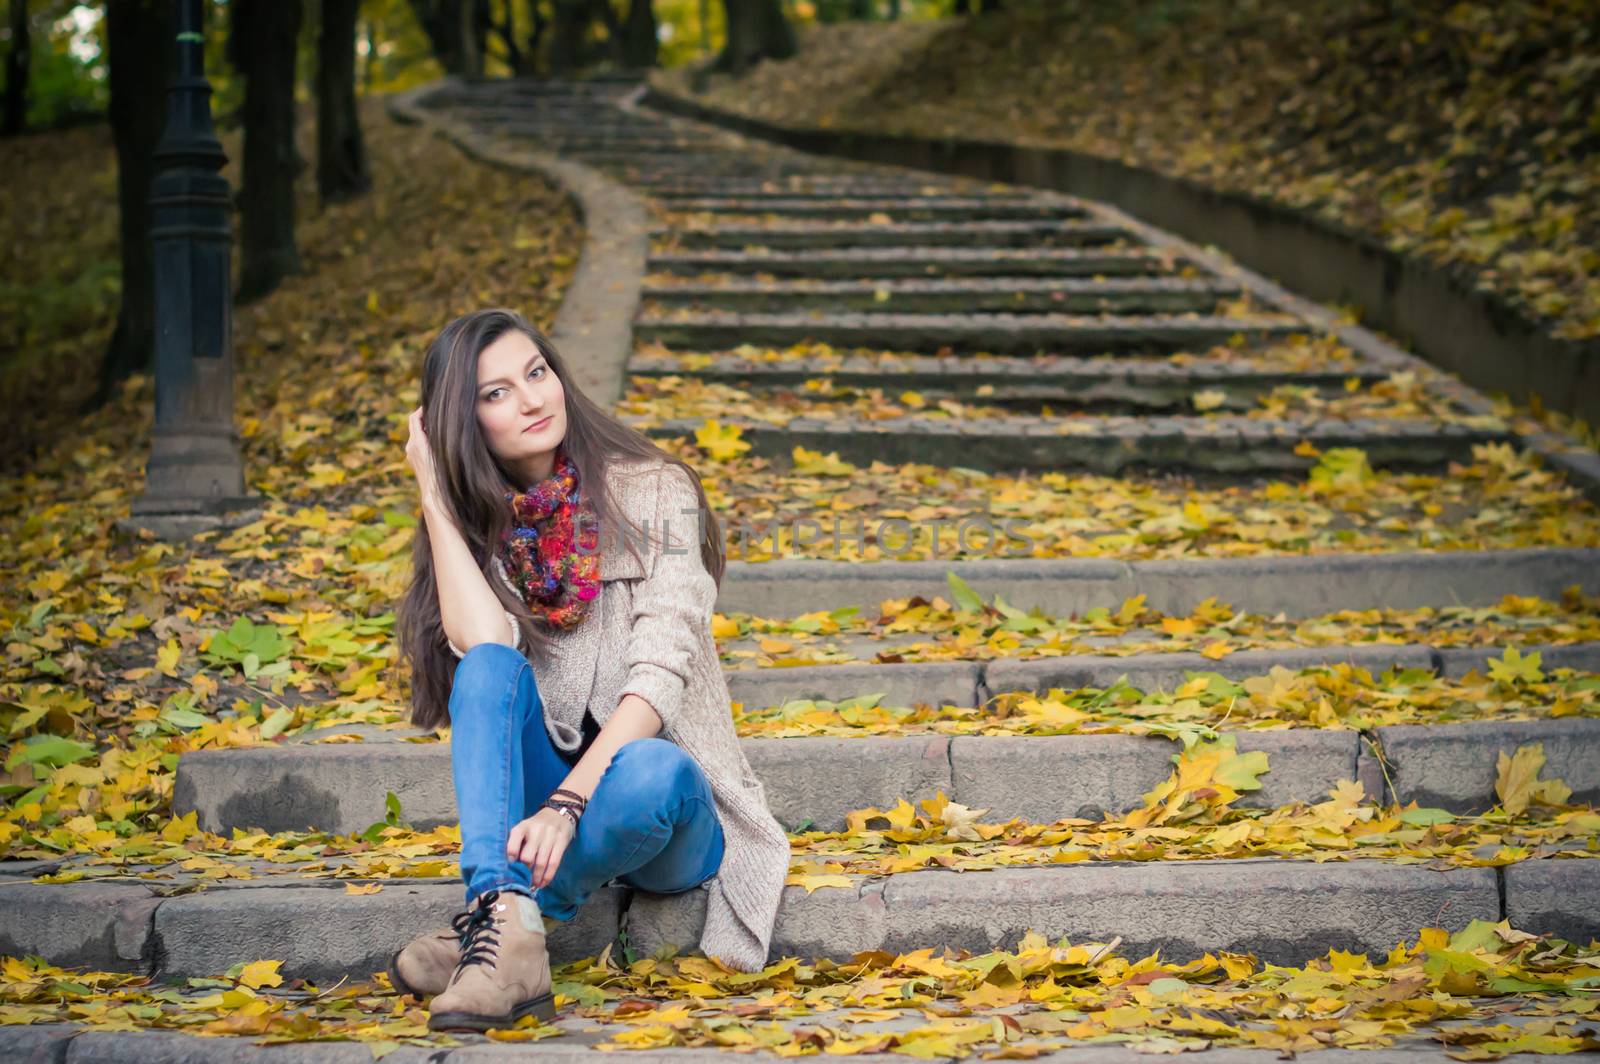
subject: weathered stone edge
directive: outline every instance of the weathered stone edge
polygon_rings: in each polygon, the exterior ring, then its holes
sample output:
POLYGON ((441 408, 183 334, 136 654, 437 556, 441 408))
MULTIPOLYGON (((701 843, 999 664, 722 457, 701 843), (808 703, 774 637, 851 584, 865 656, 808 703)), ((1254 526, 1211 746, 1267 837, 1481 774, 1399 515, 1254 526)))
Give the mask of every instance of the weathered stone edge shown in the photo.
MULTIPOLYGON (((956 736, 936 734, 743 739, 742 746, 764 788, 773 813, 787 829, 841 830, 849 810, 946 793, 952 801, 992 811, 992 817, 1047 823, 1063 817, 1113 815, 1138 806, 1143 795, 1168 775, 1175 745, 1163 738, 1109 732, 1050 736, 956 736)), ((1273 759, 1261 790, 1242 797, 1241 805, 1269 807, 1320 800, 1342 780, 1356 780, 1373 799, 1475 813, 1494 806, 1498 754, 1541 742, 1548 759, 1545 775, 1565 780, 1577 801, 1600 801, 1600 719, 1573 717, 1379 727, 1371 731, 1307 728, 1230 731, 1241 750, 1263 750, 1273 759)), ((197 812, 201 828, 219 833, 238 828, 358 832, 384 815, 383 794, 396 792, 408 820, 423 828, 455 820, 446 746, 439 744, 332 745, 192 752, 181 760, 172 803, 177 813, 197 812)))
MULTIPOLYGON (((308 1064, 369 1064, 373 1057, 365 1044, 324 1042, 299 1045, 261 1045, 244 1036, 202 1036, 174 1030, 108 1031, 74 1023, 0 1028, 0 1059, 28 1060, 32 1064, 308 1064)), ((593 1048, 605 1035, 586 1026, 559 1038, 526 1045, 494 1043, 473 1035, 457 1035, 464 1046, 448 1049, 403 1045, 384 1053, 388 1064, 503 1064, 521 1060, 565 1064, 598 1061, 616 1056, 593 1048)), ((1312 1059, 1319 1064, 1453 1064, 1446 1048, 1426 1039, 1426 1028, 1388 1049, 1320 1049, 1312 1059)), ((1037 1064, 1148 1064, 1149 1056, 1128 1045, 1080 1043, 1042 1053, 1037 1064)), ((727 1064, 729 1051, 716 1048, 628 1049, 626 1059, 634 1064, 727 1064)), ((1210 1048, 1206 1054, 1207 1064, 1270 1064, 1283 1058, 1278 1049, 1210 1048)), ((1526 1064, 1560 1064, 1564 1058, 1551 1054, 1524 1054, 1516 1058, 1526 1064)), ((762 1063, 781 1059, 774 1053, 762 1051, 749 1055, 762 1063)), ((963 1058, 937 1056, 924 1058, 938 1064, 954 1064, 963 1058)))
MULTIPOLYGON (((787 888, 774 953, 827 953, 845 956, 864 948, 908 949, 931 944, 921 938, 952 931, 951 914, 977 904, 995 911, 993 920, 971 925, 969 937, 1016 930, 1007 924, 1034 920, 1025 913, 1060 911, 1055 899, 1084 894, 1087 879, 1116 888, 1103 903, 1114 907, 1143 894, 1152 864, 1107 862, 1084 865, 1004 868, 961 874, 931 870, 863 879, 855 891, 830 889, 811 896, 798 887, 787 888), (1024 915, 1003 912, 1020 883, 1032 899, 1017 906, 1024 915), (909 906, 898 915, 889 911, 903 895, 909 906)), ((1348 891, 1330 891, 1330 868, 1361 882, 1374 874, 1353 869, 1368 863, 1396 882, 1404 880, 1419 897, 1447 901, 1469 892, 1471 913, 1452 907, 1448 917, 1462 925, 1469 918, 1539 917, 1553 926, 1524 928, 1581 936, 1597 926, 1587 903, 1600 891, 1600 860, 1529 860, 1501 869, 1433 869, 1357 859, 1333 864, 1283 859, 1174 862, 1158 866, 1167 897, 1212 893, 1237 899, 1289 889, 1335 900, 1348 891)), ((226 936, 248 945, 255 937, 249 918, 275 921, 260 933, 282 936, 281 917, 260 911, 249 896, 296 886, 274 884, 160 899, 141 928, 120 931, 118 951, 102 957, 77 955, 73 963, 96 968, 162 974, 168 970, 163 955, 172 948, 196 957, 196 947, 165 940, 184 934, 183 909, 218 907, 210 923, 237 915, 226 936)), ((296 900, 305 928, 347 928, 344 936, 315 933, 297 944, 302 962, 324 975, 340 970, 362 979, 370 972, 349 970, 354 934, 380 933, 399 942, 415 932, 418 904, 406 897, 348 895, 341 890, 316 891, 317 911, 296 900), (393 907, 393 927, 383 913, 393 907)), ((586 930, 587 945, 610 940, 625 926, 635 952, 648 953, 654 940, 696 942, 704 891, 677 895, 626 894, 586 930)), ((6 932, 18 952, 35 951, 24 937, 38 926, 37 902, 17 895, 45 891, 75 894, 78 885, 23 884, 7 888, 6 932)), ((1284 950, 1284 938, 1266 926, 1233 938, 1228 948, 1249 944, 1254 934, 1268 950, 1284 950)), ((422 887, 433 899, 426 908, 449 909, 460 888, 456 883, 422 887)), ((76 909, 87 920, 115 921, 101 906, 86 904, 76 909)), ((214 966, 219 972, 234 962, 260 957, 216 956, 214 966)), ((1292 948, 1305 952, 1314 944, 1308 939, 1292 948)), ((382 947, 359 956, 368 964, 382 947)), ((1428 904, 1429 922, 1441 906, 1428 904)), ((1203 897, 1184 903, 1204 907, 1203 897)))
POLYGON ((477 160, 511 169, 539 173, 571 195, 579 207, 585 231, 585 244, 548 335, 569 364, 580 390, 607 409, 622 395, 625 365, 633 350, 632 322, 638 309, 649 244, 649 220, 644 201, 625 185, 584 163, 526 148, 512 148, 492 137, 428 108, 429 101, 459 90, 464 83, 458 76, 447 77, 386 98, 389 113, 398 121, 425 126, 477 160))
MULTIPOLYGON (((949 596, 946 572, 954 572, 986 599, 998 584, 1013 605, 1047 601, 1057 614, 1114 604, 1141 593, 1150 609, 1187 613, 1206 597, 1215 596, 1238 609, 1264 613, 1289 612, 1298 614, 1348 608, 1494 605, 1508 592, 1554 598, 1570 583, 1586 584, 1590 594, 1600 587, 1600 548, 1516 548, 1490 551, 1409 551, 1127 561, 1091 558, 984 557, 968 559, 857 562, 840 559, 782 558, 760 562, 728 561, 717 609, 773 616, 852 604, 876 607, 883 598, 949 596)), ((862 526, 845 523, 841 534, 855 535, 862 526)))

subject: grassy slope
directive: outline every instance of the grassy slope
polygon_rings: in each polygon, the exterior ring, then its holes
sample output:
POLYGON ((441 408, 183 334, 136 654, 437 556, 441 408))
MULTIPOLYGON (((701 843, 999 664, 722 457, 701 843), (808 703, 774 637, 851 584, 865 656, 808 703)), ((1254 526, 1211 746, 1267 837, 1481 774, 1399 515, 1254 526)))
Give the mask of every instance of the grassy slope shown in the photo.
MULTIPOLYGON (((717 106, 789 124, 987 138, 1064 146, 1270 198, 1373 234, 1387 244, 1461 266, 1478 284, 1499 290, 1558 336, 1600 337, 1600 12, 1594 0, 1393 4, 1385 0, 1309 0, 1291 5, 1261 0, 1190 0, 1158 6, 1091 0, 1060 0, 1042 7, 965 22, 818 25, 804 32, 798 58, 764 65, 742 80, 714 79, 705 98, 717 106)), ((687 70, 659 75, 669 88, 687 87, 687 70)))

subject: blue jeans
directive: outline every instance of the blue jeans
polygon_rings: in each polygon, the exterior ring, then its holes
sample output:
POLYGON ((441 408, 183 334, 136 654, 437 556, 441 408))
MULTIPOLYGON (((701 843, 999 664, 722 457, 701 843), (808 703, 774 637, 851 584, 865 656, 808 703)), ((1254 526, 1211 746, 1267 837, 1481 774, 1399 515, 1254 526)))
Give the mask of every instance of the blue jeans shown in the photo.
POLYGON ((534 892, 529 865, 506 858, 506 845, 512 825, 535 813, 572 768, 549 737, 532 666, 517 648, 489 642, 471 648, 457 663, 449 703, 452 767, 462 839, 460 866, 468 905, 478 894, 495 889, 532 893, 543 914, 569 920, 593 891, 613 878, 644 891, 667 894, 689 890, 717 873, 725 844, 709 784, 698 764, 676 744, 658 737, 638 739, 621 746, 604 772, 549 883, 534 892))

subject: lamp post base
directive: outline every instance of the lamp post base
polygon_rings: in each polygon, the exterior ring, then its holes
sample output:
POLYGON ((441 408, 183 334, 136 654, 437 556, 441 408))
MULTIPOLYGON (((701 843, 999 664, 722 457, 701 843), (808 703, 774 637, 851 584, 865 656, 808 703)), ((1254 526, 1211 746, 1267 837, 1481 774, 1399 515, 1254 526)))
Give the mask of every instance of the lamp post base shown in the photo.
POLYGON ((255 494, 246 496, 181 499, 140 497, 130 505, 130 516, 114 523, 118 531, 133 536, 147 535, 160 540, 179 540, 189 538, 201 532, 235 528, 249 523, 262 516, 265 500, 255 494))

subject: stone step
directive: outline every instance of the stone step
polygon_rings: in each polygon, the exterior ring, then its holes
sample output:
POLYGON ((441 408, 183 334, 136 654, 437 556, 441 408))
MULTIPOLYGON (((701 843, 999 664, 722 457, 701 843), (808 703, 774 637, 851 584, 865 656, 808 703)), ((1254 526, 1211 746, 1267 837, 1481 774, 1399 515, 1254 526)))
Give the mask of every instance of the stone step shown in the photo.
POLYGON ((475 122, 493 128, 496 132, 536 138, 575 146, 630 147, 637 145, 647 147, 683 145, 685 149, 700 148, 715 151, 720 143, 716 137, 690 129, 681 129, 652 124, 608 124, 582 128, 573 124, 573 117, 584 114, 583 108, 561 108, 548 115, 535 118, 524 114, 474 115, 475 122))
MULTIPOLYGON (((1301 964, 1334 948, 1379 957, 1426 926, 1457 930, 1478 918, 1585 942, 1600 931, 1592 899, 1600 893, 1600 860, 1528 860, 1500 868, 1436 868, 1359 859, 1325 862, 1253 859, 1153 863, 1083 863, 971 871, 925 870, 859 879, 849 888, 785 887, 769 949, 769 961, 788 956, 845 960, 863 950, 1012 949, 1027 930, 1076 942, 1120 940, 1124 956, 1139 957, 1159 949, 1166 960, 1181 962, 1224 950, 1254 954, 1267 963, 1301 964)), ((19 876, 0 880, 0 946, 8 955, 37 954, 54 964, 146 973, 158 979, 214 976, 233 963, 269 958, 283 961, 280 974, 329 986, 341 979, 366 979, 384 968, 391 953, 421 929, 446 926, 464 902, 458 881, 388 879, 377 894, 350 895, 341 882, 237 881, 164 897, 154 891, 163 884, 127 882, 32 883, 19 876)), ((635 957, 663 948, 697 949, 707 894, 697 888, 672 896, 603 887, 570 923, 551 929, 548 945, 554 964, 599 954, 623 928, 635 957)))
MULTIPOLYGON (((851 810, 931 797, 939 792, 1000 822, 1017 816, 1039 824, 1076 816, 1119 815, 1142 805, 1142 796, 1169 776, 1177 746, 1167 738, 1108 733, 1012 736, 913 734, 740 739, 776 818, 788 829, 841 830, 851 810)), ((1240 751, 1264 750, 1270 763, 1261 790, 1243 796, 1240 806, 1262 808, 1322 800, 1341 780, 1360 780, 1371 796, 1476 813, 1495 805, 1496 757, 1531 741, 1545 744, 1545 775, 1565 780, 1578 802, 1600 802, 1600 718, 1557 718, 1528 721, 1399 726, 1374 730, 1388 774, 1355 731, 1311 728, 1234 732, 1240 751)), ((222 834, 236 828, 354 833, 384 819, 386 793, 397 795, 406 821, 423 828, 456 820, 447 743, 401 741, 401 733, 364 731, 367 742, 326 744, 303 742, 187 753, 180 758, 172 805, 180 816, 195 810, 201 828, 222 834)))
POLYGON ((1042 197, 1037 192, 1012 188, 981 189, 942 184, 940 179, 925 180, 919 175, 876 176, 869 174, 848 174, 809 171, 781 175, 765 181, 691 175, 680 178, 639 182, 638 189, 667 209, 680 210, 681 201, 732 198, 754 200, 773 198, 792 200, 832 200, 842 198, 890 198, 911 202, 923 199, 981 198, 993 202, 1060 202, 1069 207, 1078 202, 1066 197, 1042 197))
MULTIPOLYGON (((847 957, 863 950, 906 952, 933 942, 978 953, 1013 944, 1029 929, 1053 939, 1108 941, 1117 936, 1128 956, 1144 956, 1159 949, 1164 959, 1181 961, 1222 950, 1251 953, 1268 963, 1299 964, 1337 949, 1380 957, 1424 926, 1458 929, 1474 919, 1510 919, 1515 927, 1536 927, 1586 939, 1600 928, 1590 901, 1600 890, 1600 860, 1528 861, 1501 869, 1463 868, 1444 870, 1366 860, 1322 863, 1260 859, 999 868, 980 872, 922 871, 862 880, 858 889, 820 889, 806 896, 798 886, 787 886, 773 936, 772 955, 847 957)), ((704 892, 691 891, 673 896, 634 894, 626 916, 630 944, 642 955, 669 945, 694 947, 704 920, 704 892)))
POLYGON ((1209 597, 1246 612, 1303 617, 1349 609, 1494 606, 1509 594, 1559 599, 1564 589, 1575 584, 1588 594, 1600 593, 1600 548, 1528 548, 1476 551, 1415 551, 1127 561, 1087 558, 991 557, 870 562, 781 557, 765 561, 728 560, 716 604, 717 610, 780 618, 850 606, 875 611, 885 599, 949 597, 947 572, 954 572, 987 602, 997 594, 1021 610, 1039 608, 1057 615, 1081 614, 1097 606, 1113 607, 1136 595, 1144 595, 1146 608, 1185 617, 1209 597))
POLYGON ((677 211, 732 214, 776 214, 816 218, 864 218, 874 214, 885 214, 898 219, 942 219, 950 221, 972 219, 1064 219, 1085 217, 1088 211, 1080 202, 1067 197, 1036 197, 1005 199, 970 196, 789 197, 783 196, 708 196, 699 198, 678 198, 671 204, 677 211))
POLYGON ((1061 314, 947 314, 873 313, 835 314, 799 313, 758 314, 675 311, 665 315, 642 313, 635 319, 634 332, 637 343, 660 343, 679 348, 726 348, 744 344, 783 346, 804 340, 835 345, 912 351, 971 350, 1030 354, 1040 351, 1071 353, 1158 352, 1223 344, 1236 338, 1259 339, 1307 332, 1304 324, 1290 318, 1201 316, 1081 316, 1061 314))
POLYGON ((924 247, 931 246, 992 247, 1085 246, 1118 242, 1139 243, 1131 232, 1121 227, 1098 222, 1074 220, 947 222, 854 222, 831 225, 812 224, 722 225, 713 227, 653 226, 649 235, 660 243, 681 248, 769 248, 924 247))
POLYGON ((676 274, 769 274, 782 277, 849 278, 1026 276, 1073 277, 1099 276, 1148 276, 1171 274, 1184 265, 1173 256, 1145 248, 1106 250, 1067 248, 1023 249, 907 248, 860 248, 756 252, 724 250, 650 253, 646 268, 676 274))
MULTIPOLYGON (((1318 449, 1361 448, 1373 467, 1432 471, 1469 456, 1473 445, 1514 441, 1511 432, 1412 419, 1282 420, 1227 414, 1203 417, 1181 416, 1070 415, 955 418, 903 417, 873 420, 846 414, 830 419, 800 417, 778 426, 735 418, 721 420, 739 426, 750 451, 782 468, 791 462, 794 446, 836 454, 847 463, 923 463, 998 472, 1075 470, 1107 475, 1156 471, 1177 471, 1242 476, 1304 471, 1317 463, 1297 450, 1307 441, 1318 449)), ((693 438, 704 418, 664 419, 625 416, 621 420, 658 439, 693 438)))
MULTIPOLYGON (((465 903, 460 881, 439 878, 387 880, 376 895, 349 895, 343 881, 295 878, 234 880, 170 897, 157 894, 179 884, 93 881, 61 885, 31 883, 26 878, 0 875, 0 955, 40 954, 53 963, 114 971, 143 971, 161 979, 215 976, 237 961, 282 960, 285 978, 303 977, 327 987, 342 979, 365 979, 386 968, 390 955, 423 928, 445 927, 465 903)), ((547 944, 555 964, 597 954, 614 940, 627 891, 610 886, 595 893, 572 921, 551 930, 547 944)))
POLYGON ((661 131, 643 132, 634 136, 594 136, 543 126, 507 125, 498 128, 500 132, 529 140, 535 147, 553 154, 586 159, 603 156, 616 156, 638 160, 654 157, 696 157, 691 153, 702 153, 715 148, 714 142, 679 138, 661 131))
POLYGON ((678 358, 634 355, 626 367, 629 376, 652 377, 685 376, 735 385, 755 393, 796 390, 812 379, 828 379, 836 389, 879 389, 891 397, 912 389, 930 401, 951 398, 1033 410, 1044 404, 1071 409, 1121 409, 1191 411, 1197 392, 1220 392, 1223 398, 1213 409, 1251 410, 1256 398, 1284 385, 1312 388, 1329 397, 1344 394, 1347 380, 1369 386, 1390 376, 1386 369, 1354 367, 1315 372, 1255 368, 1247 364, 1198 361, 1184 364, 1128 358, 1115 361, 1069 356, 970 360, 934 357, 896 359, 888 364, 869 358, 760 360, 733 355, 714 355, 708 365, 686 368, 678 358))
POLYGON ((1150 277, 1096 279, 1078 278, 968 278, 948 279, 890 279, 863 281, 778 280, 772 282, 731 280, 715 284, 685 283, 645 284, 640 292, 643 301, 666 307, 692 306, 743 312, 780 312, 800 309, 834 311, 963 312, 1045 312, 1089 314, 1133 313, 1160 314, 1202 313, 1212 311, 1220 301, 1238 297, 1240 288, 1227 280, 1150 277))

